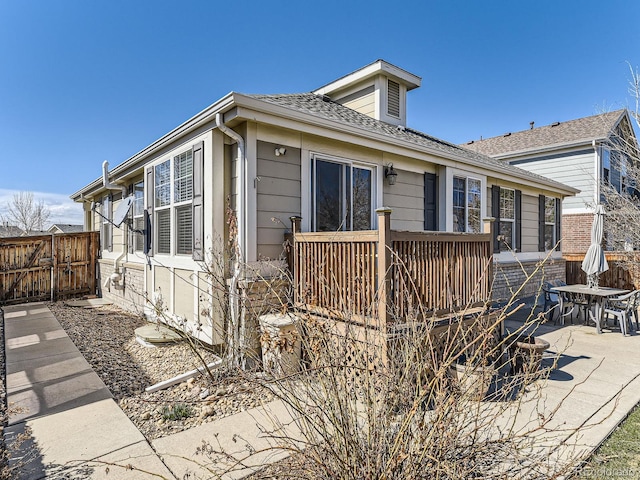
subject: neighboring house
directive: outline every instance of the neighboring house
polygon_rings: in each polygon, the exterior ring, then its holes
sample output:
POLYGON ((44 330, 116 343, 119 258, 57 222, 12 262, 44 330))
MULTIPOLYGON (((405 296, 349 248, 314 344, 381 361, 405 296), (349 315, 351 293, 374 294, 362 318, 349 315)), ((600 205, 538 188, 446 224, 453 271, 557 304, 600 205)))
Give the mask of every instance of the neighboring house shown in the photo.
POLYGON ((0 238, 13 237, 19 237, 24 235, 24 231, 18 227, 10 225, 7 222, 0 224, 0 238))
MULTIPOLYGON (((237 236, 242 257, 259 273, 265 275, 281 262, 284 236, 291 216, 301 216, 302 231, 364 230, 376 228, 376 207, 391 207, 391 229, 416 231, 481 232, 483 219, 495 211, 501 212, 500 230, 515 251, 495 254, 498 298, 505 295, 510 285, 522 284, 522 267, 514 259, 522 260, 526 269, 538 264, 558 238, 561 198, 577 193, 576 189, 406 127, 406 93, 420 86, 420 78, 380 59, 313 92, 300 94, 250 95, 231 92, 110 171, 105 163, 103 175, 70 196, 85 207, 85 230, 101 230, 102 251, 100 270, 104 287, 102 294, 129 308, 146 306, 145 291, 177 318, 185 319, 203 341, 216 344, 222 341, 220 320, 207 324, 212 292, 201 264, 210 249, 228 239, 230 228, 226 216, 227 198, 237 215, 237 236), (127 212, 121 198, 132 198, 130 219, 117 228, 108 221, 127 212), (539 203, 554 206, 546 215, 539 215, 539 203)), ((564 263, 559 252, 553 252, 546 275, 564 277, 564 263)))
POLYGON ((53 224, 46 232, 57 234, 64 233, 76 233, 83 232, 83 225, 67 224, 53 224))
POLYGON ((540 175, 553 179, 580 190, 580 194, 564 198, 562 208, 562 252, 567 253, 585 253, 589 247, 594 205, 601 201, 601 186, 603 181, 608 182, 618 190, 633 188, 626 182, 625 169, 628 159, 625 150, 638 148, 628 111, 623 109, 611 112, 549 125, 530 129, 466 143, 464 147, 540 175))

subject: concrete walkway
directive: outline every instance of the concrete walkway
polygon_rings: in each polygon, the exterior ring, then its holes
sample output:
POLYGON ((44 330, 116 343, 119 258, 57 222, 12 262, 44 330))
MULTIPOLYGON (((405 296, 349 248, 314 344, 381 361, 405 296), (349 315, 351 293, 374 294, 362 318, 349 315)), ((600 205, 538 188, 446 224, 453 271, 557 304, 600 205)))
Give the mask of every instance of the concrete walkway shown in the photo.
MULTIPOLYGON (((238 452, 248 440, 257 449, 269 445, 257 424, 271 425, 274 416, 284 423, 291 419, 282 404, 274 402, 263 408, 247 411, 148 443, 115 402, 104 384, 72 343, 44 303, 4 307, 7 394, 10 408, 9 426, 3 430, 8 447, 14 447, 18 438, 23 435, 26 439, 21 448, 13 452, 12 462, 26 462, 27 469, 21 478, 30 479, 53 478, 109 478, 126 479, 149 478, 183 478, 188 473, 194 478, 212 478, 218 467, 196 452, 204 440, 220 442, 229 451, 238 452), (244 440, 235 442, 236 433, 244 440), (136 469, 125 469, 132 464, 136 469)), ((541 407, 546 411, 558 408, 551 425, 557 428, 550 433, 550 458, 559 460, 586 456, 598 446, 640 400, 640 335, 622 336, 618 331, 605 329, 603 335, 596 335, 594 327, 575 324, 561 327, 541 326, 536 333, 551 343, 550 353, 558 356, 558 365, 543 389, 543 400, 525 408, 526 403, 519 403, 521 419, 535 419, 541 407), (571 431, 583 426, 577 433, 571 431)), ((266 455, 252 459, 255 466, 277 458, 266 455)))

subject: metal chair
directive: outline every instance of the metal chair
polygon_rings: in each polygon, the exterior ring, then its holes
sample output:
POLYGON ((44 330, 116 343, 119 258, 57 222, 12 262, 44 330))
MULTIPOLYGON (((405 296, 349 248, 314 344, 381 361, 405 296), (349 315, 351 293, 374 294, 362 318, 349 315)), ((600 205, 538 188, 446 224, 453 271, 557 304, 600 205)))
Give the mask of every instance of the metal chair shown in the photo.
POLYGON ((636 330, 638 329, 638 317, 637 313, 638 299, 640 294, 640 290, 636 290, 630 293, 616 297, 609 298, 604 309, 604 320, 607 321, 609 317, 613 317, 615 321, 619 323, 622 334, 625 335, 634 329, 633 324, 635 320, 636 330))

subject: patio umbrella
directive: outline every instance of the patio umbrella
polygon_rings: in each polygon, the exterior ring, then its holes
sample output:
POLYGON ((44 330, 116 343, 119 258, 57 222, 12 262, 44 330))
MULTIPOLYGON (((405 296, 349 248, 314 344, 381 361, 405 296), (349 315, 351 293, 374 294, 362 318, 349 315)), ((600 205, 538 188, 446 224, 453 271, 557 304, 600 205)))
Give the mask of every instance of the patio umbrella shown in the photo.
POLYGON ((594 216, 591 233, 591 243, 582 263, 581 269, 587 273, 587 282, 589 287, 594 288, 598 286, 599 278, 600 274, 608 270, 608 264, 601 245, 603 237, 604 216, 605 212, 602 205, 597 205, 594 216))

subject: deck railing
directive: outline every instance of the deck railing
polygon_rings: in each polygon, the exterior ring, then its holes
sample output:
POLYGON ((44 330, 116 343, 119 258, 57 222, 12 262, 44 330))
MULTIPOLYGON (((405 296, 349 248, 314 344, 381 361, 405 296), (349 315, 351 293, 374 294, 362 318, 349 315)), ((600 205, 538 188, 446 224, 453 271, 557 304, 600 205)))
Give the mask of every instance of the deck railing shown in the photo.
POLYGON ((296 307, 324 315, 342 317, 376 326, 381 326, 409 319, 421 319, 440 312, 462 309, 472 304, 489 301, 492 276, 492 243, 490 234, 459 234, 439 232, 403 232, 390 230, 390 209, 379 209, 378 230, 342 232, 300 233, 300 218, 293 219, 293 244, 290 260, 294 281, 294 302, 296 307))

